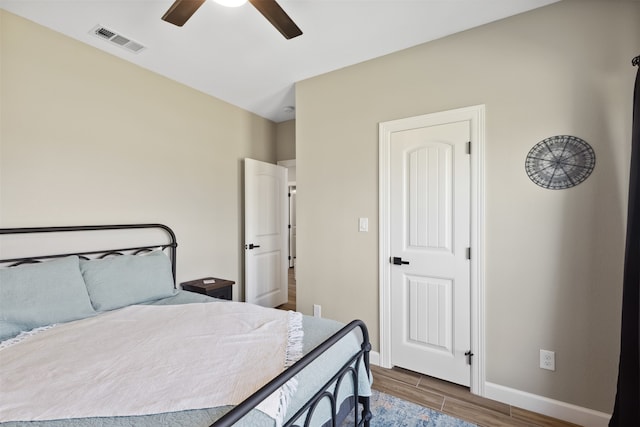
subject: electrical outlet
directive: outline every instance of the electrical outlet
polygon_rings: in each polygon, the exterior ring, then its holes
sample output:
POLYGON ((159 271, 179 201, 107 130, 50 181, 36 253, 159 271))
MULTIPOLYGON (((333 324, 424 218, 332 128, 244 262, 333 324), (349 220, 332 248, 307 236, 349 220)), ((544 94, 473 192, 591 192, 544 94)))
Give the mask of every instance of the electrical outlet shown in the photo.
POLYGON ((315 304, 313 306, 313 316, 316 317, 320 318, 321 316, 321 305, 315 304))
POLYGON ((540 349, 540 368, 548 370, 555 371, 555 352, 546 350, 540 349))

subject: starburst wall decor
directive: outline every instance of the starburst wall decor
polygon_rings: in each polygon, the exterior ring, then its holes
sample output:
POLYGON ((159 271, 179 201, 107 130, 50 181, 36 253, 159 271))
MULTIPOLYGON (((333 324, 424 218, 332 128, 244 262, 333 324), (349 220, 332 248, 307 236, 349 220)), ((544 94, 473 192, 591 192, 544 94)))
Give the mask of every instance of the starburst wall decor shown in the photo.
POLYGON ((587 179, 594 169, 596 159, 594 150, 587 142, 578 137, 567 135, 557 135, 545 139, 536 144, 529 152, 526 158, 525 165, 526 173, 535 184, 547 189, 566 189, 577 185, 587 179))

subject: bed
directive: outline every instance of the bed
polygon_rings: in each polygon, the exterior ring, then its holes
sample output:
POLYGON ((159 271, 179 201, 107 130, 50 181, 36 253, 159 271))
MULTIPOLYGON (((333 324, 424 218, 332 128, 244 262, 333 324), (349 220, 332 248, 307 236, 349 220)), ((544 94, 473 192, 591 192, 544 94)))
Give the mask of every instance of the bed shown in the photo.
POLYGON ((341 426, 348 416, 354 426, 368 426, 371 418, 369 403, 371 377, 369 367, 370 346, 366 325, 358 319, 346 324, 238 302, 225 301, 176 289, 176 235, 169 227, 159 224, 10 228, 0 229, 0 250, 0 401, 0 425, 9 427, 142 426, 341 426), (40 236, 63 236, 65 251, 41 254, 40 236), (95 247, 97 234, 127 235, 125 246, 95 247), (128 245, 129 237, 141 230, 161 233, 150 241, 128 245), (79 250, 65 250, 80 241, 79 250), (6 256, 15 247, 17 256, 6 256))

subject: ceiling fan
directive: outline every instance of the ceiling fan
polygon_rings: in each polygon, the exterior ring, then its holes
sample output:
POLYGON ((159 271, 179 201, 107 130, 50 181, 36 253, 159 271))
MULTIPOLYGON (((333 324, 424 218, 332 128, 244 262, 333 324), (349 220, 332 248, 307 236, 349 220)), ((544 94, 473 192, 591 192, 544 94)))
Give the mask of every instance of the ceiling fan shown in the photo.
MULTIPOLYGON (((248 0, 285 38, 290 39, 298 36, 302 34, 301 30, 275 0, 248 0)), ((163 16, 162 19, 177 26, 183 26, 186 22, 206 0, 176 0, 163 16)), ((219 3, 229 6, 229 5, 238 6, 244 4, 247 0, 233 1, 215 0, 219 3)))

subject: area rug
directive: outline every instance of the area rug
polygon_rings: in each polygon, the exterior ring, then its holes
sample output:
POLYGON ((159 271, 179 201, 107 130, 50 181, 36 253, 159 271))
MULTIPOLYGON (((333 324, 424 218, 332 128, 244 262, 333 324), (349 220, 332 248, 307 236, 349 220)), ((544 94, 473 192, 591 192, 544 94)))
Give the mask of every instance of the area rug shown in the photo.
MULTIPOLYGON (((371 427, 477 427, 476 425, 467 422, 420 405, 374 390, 370 401, 373 417, 370 424, 371 427)), ((341 426, 353 426, 353 411, 341 426)))

